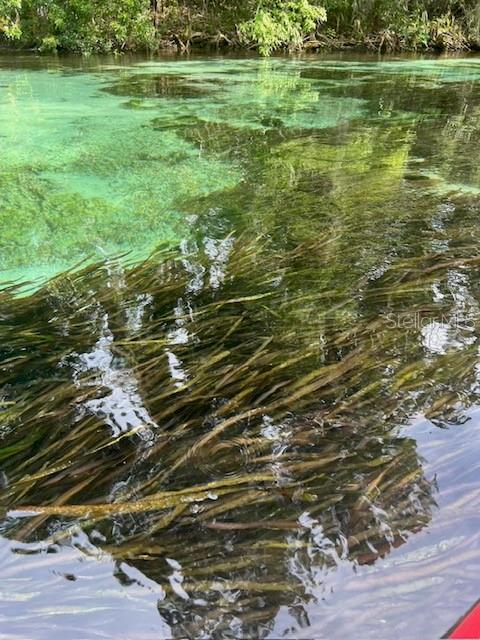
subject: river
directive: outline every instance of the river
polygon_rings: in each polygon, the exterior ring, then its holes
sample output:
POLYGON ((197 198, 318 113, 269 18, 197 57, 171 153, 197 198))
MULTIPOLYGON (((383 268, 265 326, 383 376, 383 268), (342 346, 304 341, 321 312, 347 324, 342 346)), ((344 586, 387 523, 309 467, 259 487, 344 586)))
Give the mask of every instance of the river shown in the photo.
POLYGON ((42 640, 194 638, 440 638, 480 596, 480 57, 373 56, 349 53, 270 58, 225 56, 77 58, 4 53, 0 54, 0 614, 0 638, 42 640))

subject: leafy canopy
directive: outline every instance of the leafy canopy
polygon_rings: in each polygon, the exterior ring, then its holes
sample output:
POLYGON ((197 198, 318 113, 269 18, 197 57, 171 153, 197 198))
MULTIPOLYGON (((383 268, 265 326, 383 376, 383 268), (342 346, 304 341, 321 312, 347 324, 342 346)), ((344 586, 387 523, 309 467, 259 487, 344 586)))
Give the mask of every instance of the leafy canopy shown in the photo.
POLYGON ((241 44, 258 48, 261 54, 268 55, 279 48, 300 49, 310 35, 316 36, 315 44, 348 41, 379 49, 415 49, 419 48, 460 49, 470 46, 480 48, 480 0, 0 0, 0 36, 21 46, 35 47, 45 51, 60 49, 87 53, 155 48, 164 44, 179 45, 185 50, 192 42, 241 44))
POLYGON ((259 51, 263 55, 268 55, 273 51, 281 47, 298 48, 302 45, 305 36, 315 30, 318 24, 326 20, 326 12, 323 7, 315 6, 308 0, 262 0, 258 6, 255 16, 241 25, 241 33, 245 38, 258 44, 259 51))
POLYGON ((154 43, 154 29, 151 12, 150 0, 120 0, 101 2, 91 0, 0 0, 0 33, 27 46, 36 46, 43 50, 56 50, 57 48, 84 52, 120 50, 148 47, 154 43))

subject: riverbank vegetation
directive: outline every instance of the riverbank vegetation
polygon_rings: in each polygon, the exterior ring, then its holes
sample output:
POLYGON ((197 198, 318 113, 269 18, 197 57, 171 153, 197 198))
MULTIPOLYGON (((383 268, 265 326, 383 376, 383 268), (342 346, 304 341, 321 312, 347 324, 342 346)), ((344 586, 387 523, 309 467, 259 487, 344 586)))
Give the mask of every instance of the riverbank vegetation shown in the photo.
POLYGON ((81 53, 172 48, 182 51, 198 46, 239 47, 257 49, 265 56, 279 49, 316 49, 322 47, 342 47, 360 45, 379 50, 466 49, 480 47, 480 4, 475 0, 310 0, 120 0, 105 0, 0 0, 0 33, 4 45, 38 49, 42 51, 67 50, 81 53))

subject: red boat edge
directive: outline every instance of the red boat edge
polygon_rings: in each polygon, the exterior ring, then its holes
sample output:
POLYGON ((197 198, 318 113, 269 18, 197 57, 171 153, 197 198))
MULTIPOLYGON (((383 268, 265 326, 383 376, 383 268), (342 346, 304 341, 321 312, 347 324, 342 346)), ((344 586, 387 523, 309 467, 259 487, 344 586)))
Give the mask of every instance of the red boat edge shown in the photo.
POLYGON ((447 633, 443 638, 455 640, 480 640, 480 600, 478 600, 470 609, 447 633))

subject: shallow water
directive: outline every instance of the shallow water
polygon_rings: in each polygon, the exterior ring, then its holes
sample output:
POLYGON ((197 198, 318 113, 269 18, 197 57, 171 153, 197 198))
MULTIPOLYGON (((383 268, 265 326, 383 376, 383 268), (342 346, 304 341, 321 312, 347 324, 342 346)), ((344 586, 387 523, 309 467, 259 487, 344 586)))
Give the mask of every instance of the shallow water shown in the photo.
POLYGON ((252 58, 78 59, 1 55, 0 60, 0 278, 5 284, 0 295, 0 638, 246 638, 441 637, 478 598, 480 477, 479 381, 480 293, 480 58, 392 58, 320 56, 263 60, 252 58))

